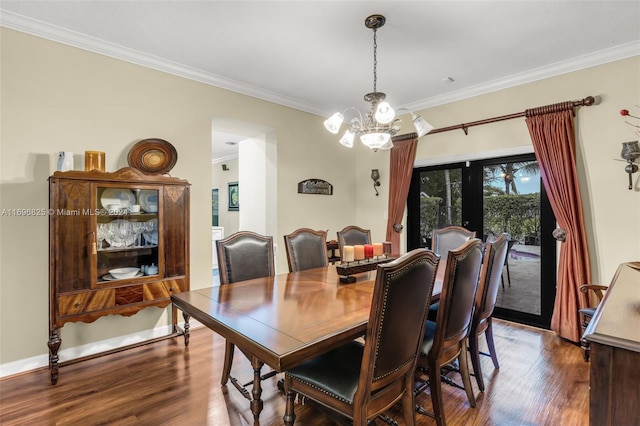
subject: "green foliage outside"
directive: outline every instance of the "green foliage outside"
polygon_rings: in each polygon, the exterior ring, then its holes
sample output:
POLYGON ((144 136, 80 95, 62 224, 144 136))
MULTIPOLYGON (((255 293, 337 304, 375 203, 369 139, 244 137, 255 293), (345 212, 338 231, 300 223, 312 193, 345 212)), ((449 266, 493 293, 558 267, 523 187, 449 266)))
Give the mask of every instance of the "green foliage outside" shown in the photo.
POLYGON ((538 237, 540 229, 540 219, 539 215, 540 203, 540 198, 539 193, 531 193, 527 194, 510 194, 487 196, 484 197, 484 236, 495 237, 504 232, 508 232, 512 238, 524 243, 527 237, 538 237))

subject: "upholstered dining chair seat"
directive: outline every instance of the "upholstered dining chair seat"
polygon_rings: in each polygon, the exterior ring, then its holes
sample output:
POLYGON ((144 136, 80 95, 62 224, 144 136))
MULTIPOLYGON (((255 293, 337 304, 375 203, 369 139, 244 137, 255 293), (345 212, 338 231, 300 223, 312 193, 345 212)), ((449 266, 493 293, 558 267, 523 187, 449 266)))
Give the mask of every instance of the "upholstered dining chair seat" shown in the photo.
POLYGON ((311 360, 287 372, 287 374, 311 386, 321 388, 332 397, 352 405, 359 381, 364 345, 358 341, 352 341, 344 345, 311 360))

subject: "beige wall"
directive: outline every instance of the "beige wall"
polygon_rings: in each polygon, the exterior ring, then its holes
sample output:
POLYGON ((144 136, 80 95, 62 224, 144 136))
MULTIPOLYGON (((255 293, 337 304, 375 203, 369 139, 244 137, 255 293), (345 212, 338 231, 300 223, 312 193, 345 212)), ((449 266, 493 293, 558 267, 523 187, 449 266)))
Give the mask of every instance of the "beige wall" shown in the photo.
MULTIPOLYGON (((168 140, 177 148, 179 159, 171 174, 188 180, 192 183, 191 206, 191 288, 201 288, 211 285, 211 117, 222 116, 238 120, 249 118, 254 122, 275 130, 278 156, 278 242, 284 233, 301 226, 336 229, 355 220, 353 154, 342 149, 323 128, 321 117, 288 108, 3 28, 1 58, 0 209, 48 208, 47 178, 56 169, 52 157, 56 151, 65 150, 81 154, 86 150, 106 151, 107 169, 111 171, 127 165, 126 158, 129 148, 140 139, 155 137, 168 140), (299 196, 296 182, 310 177, 324 178, 337 186, 333 197, 299 196)), ((46 365, 48 330, 48 218, 0 216, 0 365, 25 360, 32 364, 46 365)), ((150 308, 128 318, 117 316, 102 318, 91 324, 68 324, 63 327, 61 354, 66 349, 121 336, 138 333, 168 324, 166 310, 150 308)), ((277 260, 281 270, 286 270, 284 252, 277 260)))
MULTIPOLYGON (((351 151, 338 144, 336 137, 324 131, 320 117, 9 30, 1 28, 0 74, 0 209, 47 208, 48 198, 47 178, 55 168, 55 151, 101 150, 107 153, 107 170, 115 170, 126 165, 127 150, 138 140, 156 136, 172 142, 180 155, 172 174, 192 182, 191 227, 191 288, 207 287, 211 282, 211 198, 212 176, 210 141, 212 117, 223 116, 239 120, 251 120, 274 130, 277 143, 277 241, 300 226, 329 230, 329 238, 346 225, 357 224, 372 229, 373 240, 384 240, 388 191, 388 152, 372 153, 358 143, 351 151), (334 196, 297 194, 297 182, 309 178, 323 178, 334 185, 334 196), (382 185, 376 198, 370 177, 371 168, 380 168, 382 185)), ((640 58, 637 57, 422 111, 423 116, 438 127, 520 111, 530 107, 593 95, 602 96, 602 105, 580 109, 577 117, 579 171, 584 187, 584 202, 595 281, 608 283, 619 262, 640 259, 640 190, 627 191, 623 163, 617 162, 622 142, 634 139, 617 110, 639 104, 640 58)), ((19 364, 35 367, 46 364, 48 330, 48 219, 44 217, 16 217, 0 215, 0 366, 19 364)), ((467 137, 461 131, 428 136, 419 142, 418 159, 451 158, 530 145, 522 119, 473 128, 467 137)), ((104 317, 91 324, 67 324, 62 330, 62 350, 131 335, 168 324, 166 310, 151 308, 130 317, 104 317)), ((278 270, 287 270, 284 251, 278 257, 278 270)), ((227 187, 219 185, 222 199, 227 187)))

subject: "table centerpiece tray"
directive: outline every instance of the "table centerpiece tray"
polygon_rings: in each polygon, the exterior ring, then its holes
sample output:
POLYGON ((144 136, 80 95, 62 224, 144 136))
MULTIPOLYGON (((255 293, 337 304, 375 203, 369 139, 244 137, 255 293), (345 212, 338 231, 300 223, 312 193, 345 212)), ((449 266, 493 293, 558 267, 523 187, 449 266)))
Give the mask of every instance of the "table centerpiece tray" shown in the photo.
POLYGON ((396 259, 395 257, 384 255, 363 260, 347 262, 341 262, 335 265, 337 272, 340 276, 340 282, 345 283, 352 283, 356 281, 356 278, 352 275, 375 270, 379 264, 386 263, 396 259))

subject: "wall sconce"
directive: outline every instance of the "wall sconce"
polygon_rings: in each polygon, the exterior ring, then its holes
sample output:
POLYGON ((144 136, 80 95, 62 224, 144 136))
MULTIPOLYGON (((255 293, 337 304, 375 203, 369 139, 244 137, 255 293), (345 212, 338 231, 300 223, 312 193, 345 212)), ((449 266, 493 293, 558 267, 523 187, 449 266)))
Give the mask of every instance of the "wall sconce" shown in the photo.
POLYGON ((638 171, 638 165, 633 162, 640 156, 640 146, 638 145, 638 141, 622 142, 623 148, 622 147, 621 157, 629 163, 625 167, 625 172, 628 173, 629 184, 628 189, 632 191, 633 185, 632 178, 632 174, 638 171))
POLYGON ((373 179, 373 186, 377 196, 379 195, 377 187, 381 185, 379 180, 380 178, 379 170, 377 169, 372 169, 371 176, 372 181, 373 179))

